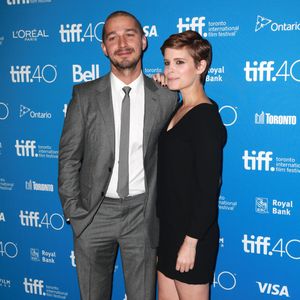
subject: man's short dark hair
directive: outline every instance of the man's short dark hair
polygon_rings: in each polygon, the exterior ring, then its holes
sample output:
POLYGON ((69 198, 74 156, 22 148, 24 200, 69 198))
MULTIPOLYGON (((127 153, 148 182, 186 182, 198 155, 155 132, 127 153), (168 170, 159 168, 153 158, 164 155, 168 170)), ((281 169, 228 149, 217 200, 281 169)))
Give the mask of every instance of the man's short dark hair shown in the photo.
POLYGON ((140 31, 141 35, 144 35, 144 32, 142 26, 140 22, 135 16, 130 13, 126 11, 116 11, 112 13, 106 18, 105 23, 103 27, 102 34, 102 41, 103 43, 106 37, 106 25, 107 21, 111 19, 112 18, 119 16, 124 16, 131 17, 135 22, 139 31, 140 31))

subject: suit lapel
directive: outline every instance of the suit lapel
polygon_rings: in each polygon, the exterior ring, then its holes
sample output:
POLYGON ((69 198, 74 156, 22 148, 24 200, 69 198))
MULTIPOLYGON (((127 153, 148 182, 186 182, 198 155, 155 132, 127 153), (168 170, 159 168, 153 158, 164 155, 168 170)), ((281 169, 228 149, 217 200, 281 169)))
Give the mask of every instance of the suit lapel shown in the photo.
POLYGON ((150 137, 153 126, 155 124, 157 116, 157 111, 159 107, 157 96, 155 92, 157 88, 153 82, 152 79, 150 79, 144 75, 145 100, 144 126, 143 148, 144 159, 146 155, 146 152, 150 137))
POLYGON ((97 90, 97 97, 98 107, 103 118, 105 124, 106 130, 105 130, 109 138, 110 143, 112 152, 114 153, 115 151, 115 132, 114 117, 112 101, 111 89, 110 78, 109 74, 102 78, 102 79, 97 90))

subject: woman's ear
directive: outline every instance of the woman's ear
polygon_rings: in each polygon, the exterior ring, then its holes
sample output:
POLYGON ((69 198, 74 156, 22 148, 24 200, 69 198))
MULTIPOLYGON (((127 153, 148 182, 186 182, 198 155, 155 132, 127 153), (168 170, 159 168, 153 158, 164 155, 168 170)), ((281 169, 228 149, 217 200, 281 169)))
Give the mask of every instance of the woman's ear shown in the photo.
POLYGON ((197 75, 198 73, 199 75, 203 73, 205 70, 207 66, 207 62, 205 60, 201 60, 196 67, 197 71, 197 75))

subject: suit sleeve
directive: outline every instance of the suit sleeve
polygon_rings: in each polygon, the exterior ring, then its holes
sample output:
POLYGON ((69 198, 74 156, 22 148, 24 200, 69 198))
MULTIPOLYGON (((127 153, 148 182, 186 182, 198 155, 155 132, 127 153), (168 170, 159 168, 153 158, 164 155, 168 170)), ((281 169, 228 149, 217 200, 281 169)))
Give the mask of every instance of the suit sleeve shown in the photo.
POLYGON ((72 99, 68 106, 67 112, 60 141, 59 150, 59 170, 58 187, 61 201, 65 217, 68 219, 73 217, 76 211, 77 203, 80 196, 79 179, 79 173, 82 161, 84 148, 84 121, 80 101, 80 97, 76 87, 74 87, 72 99))
POLYGON ((222 165, 222 158, 223 144, 221 134, 222 125, 220 120, 215 112, 209 110, 207 111, 198 111, 193 119, 192 138, 192 145, 193 149, 197 188, 192 198, 189 203, 189 221, 187 235, 200 240, 204 238, 211 226, 217 222, 218 212, 218 199, 220 186, 222 165))

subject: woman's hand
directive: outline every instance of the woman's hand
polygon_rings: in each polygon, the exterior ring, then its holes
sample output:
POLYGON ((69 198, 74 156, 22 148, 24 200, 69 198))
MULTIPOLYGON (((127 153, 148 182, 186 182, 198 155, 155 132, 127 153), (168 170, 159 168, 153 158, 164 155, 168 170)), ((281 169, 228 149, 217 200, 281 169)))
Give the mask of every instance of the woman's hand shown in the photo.
POLYGON ((162 73, 157 73, 153 75, 152 78, 153 80, 157 82, 162 86, 167 86, 167 80, 166 76, 162 73))
POLYGON ((186 236, 183 243, 180 248, 178 253, 176 265, 176 270, 182 272, 180 273, 187 272, 193 269, 195 260, 196 252, 196 246, 198 241, 197 239, 186 236))

